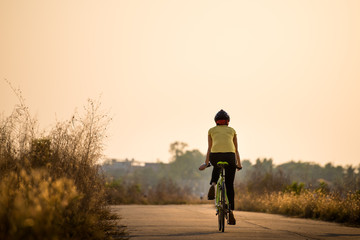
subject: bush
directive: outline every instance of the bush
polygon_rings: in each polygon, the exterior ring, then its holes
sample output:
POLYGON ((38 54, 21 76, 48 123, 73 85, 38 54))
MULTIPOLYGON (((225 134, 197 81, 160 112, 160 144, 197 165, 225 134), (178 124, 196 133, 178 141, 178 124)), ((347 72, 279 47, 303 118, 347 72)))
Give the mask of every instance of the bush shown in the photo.
POLYGON ((109 204, 148 204, 148 201, 139 184, 131 183, 133 184, 123 184, 121 180, 116 180, 106 184, 106 192, 107 200, 109 204))
POLYGON ((156 186, 155 188, 150 190, 149 192, 149 196, 148 197, 150 202, 154 204, 183 204, 187 203, 190 199, 191 193, 190 194, 190 189, 186 188, 182 188, 178 185, 172 180, 168 178, 163 178, 156 186))
POLYGON ((293 216, 317 219, 328 221, 334 221, 354 225, 360 225, 360 194, 349 192, 345 197, 332 193, 324 193, 321 188, 317 190, 302 190, 300 193, 297 191, 274 192, 269 194, 260 194, 246 193, 239 195, 236 201, 237 209, 248 211, 255 211, 288 215, 293 216))
MULTIPOLYGON (((1 222, 0 239, 52 239, 72 237, 78 235, 72 224, 74 220, 73 216, 78 216, 76 211, 81 202, 81 195, 78 193, 74 184, 70 179, 64 178, 55 180, 50 177, 48 172, 44 170, 31 170, 28 174, 25 170, 21 170, 20 175, 14 172, 8 173, 6 177, 2 179, 0 187, 0 220, 1 222)), ((82 224, 83 231, 89 232, 88 228, 93 224, 82 224)), ((89 219, 94 218, 91 215, 89 219)))
POLYGON ((83 116, 76 113, 70 121, 60 122, 48 133, 38 134, 36 121, 30 115, 20 95, 20 103, 9 117, 0 120, 0 209, 1 239, 110 239, 112 235, 119 237, 125 236, 123 228, 119 228, 116 224, 117 218, 111 214, 106 202, 104 179, 99 173, 97 162, 100 158, 103 147, 103 141, 108 120, 107 116, 99 113, 100 104, 89 100, 83 116))
POLYGON ((181 187, 175 182, 169 178, 163 178, 153 187, 149 186, 143 188, 140 184, 136 183, 124 183, 119 180, 115 180, 107 184, 107 201, 111 204, 175 204, 198 203, 192 195, 190 189, 186 187, 181 187))

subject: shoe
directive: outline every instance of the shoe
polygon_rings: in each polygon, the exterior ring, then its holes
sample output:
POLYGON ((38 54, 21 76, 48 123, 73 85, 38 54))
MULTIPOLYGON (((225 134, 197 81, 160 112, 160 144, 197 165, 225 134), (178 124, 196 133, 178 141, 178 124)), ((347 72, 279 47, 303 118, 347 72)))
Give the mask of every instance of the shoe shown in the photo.
POLYGON ((230 211, 229 214, 228 224, 231 225, 236 225, 236 220, 235 219, 232 211, 230 211))
POLYGON ((216 186, 212 185, 209 190, 208 195, 208 200, 214 200, 215 198, 215 187, 216 186))

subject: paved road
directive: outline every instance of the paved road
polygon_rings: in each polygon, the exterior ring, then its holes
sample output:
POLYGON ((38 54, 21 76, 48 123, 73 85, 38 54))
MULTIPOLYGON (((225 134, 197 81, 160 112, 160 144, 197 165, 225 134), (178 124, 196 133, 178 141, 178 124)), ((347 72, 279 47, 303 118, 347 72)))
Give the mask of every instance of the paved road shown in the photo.
POLYGON ((223 240, 230 239, 249 239, 253 240, 260 239, 299 239, 303 240, 307 239, 311 240, 330 239, 336 240, 349 239, 360 239, 360 228, 356 228, 346 227, 338 224, 312 220, 286 217, 278 215, 237 211, 234 212, 238 223, 234 226, 226 225, 224 233, 217 231, 217 218, 215 215, 215 211, 212 205, 168 205, 164 206, 128 205, 121 205, 117 206, 113 206, 112 210, 117 213, 123 218, 120 222, 128 226, 128 230, 130 234, 131 240, 180 239, 219 239, 223 240))

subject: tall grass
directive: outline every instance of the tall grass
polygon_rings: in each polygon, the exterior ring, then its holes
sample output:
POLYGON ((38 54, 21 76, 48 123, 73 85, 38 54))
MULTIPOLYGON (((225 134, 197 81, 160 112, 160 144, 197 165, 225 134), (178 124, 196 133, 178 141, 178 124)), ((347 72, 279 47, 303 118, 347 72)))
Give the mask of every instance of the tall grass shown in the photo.
POLYGON ((106 202, 104 178, 99 174, 97 162, 101 156, 106 127, 109 121, 108 117, 104 114, 99 113, 100 104, 89 100, 84 109, 84 114, 75 113, 69 121, 59 122, 48 132, 39 133, 36 119, 32 118, 20 94, 18 94, 20 102, 9 117, 0 119, 0 239, 110 239, 112 235, 121 238, 125 236, 124 229, 117 226, 117 218, 111 214, 106 202))
POLYGON ((339 194, 331 193, 318 189, 316 190, 304 190, 300 192, 288 191, 257 194, 247 192, 239 193, 236 202, 237 209, 247 211, 253 211, 273 213, 306 218, 318 219, 328 221, 332 221, 360 226, 360 193, 355 193, 349 192, 345 197, 339 194))
MULTIPOLYGON (((77 211, 81 204, 80 200, 82 197, 77 190, 72 180, 66 178, 56 179, 52 179, 47 171, 43 170, 31 170, 28 174, 23 168, 18 175, 16 172, 10 172, 6 177, 2 179, 0 186, 0 209, 1 225, 0 238, 3 239, 56 239, 60 236, 64 236, 63 232, 66 232, 65 236, 71 237, 77 234, 76 230, 88 232, 86 228, 90 223, 78 225, 77 228, 81 227, 81 229, 75 229, 73 223, 78 221, 74 217, 78 217, 81 211, 77 211)), ((86 221, 93 221, 89 219, 86 221)))

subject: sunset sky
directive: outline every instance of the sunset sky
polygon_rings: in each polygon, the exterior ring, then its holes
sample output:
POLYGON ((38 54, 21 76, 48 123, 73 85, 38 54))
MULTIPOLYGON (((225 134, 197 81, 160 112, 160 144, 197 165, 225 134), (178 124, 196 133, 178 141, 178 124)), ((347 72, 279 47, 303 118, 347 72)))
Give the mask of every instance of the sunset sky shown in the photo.
POLYGON ((254 161, 259 157, 273 158, 275 164, 299 160, 324 164, 328 162, 344 166, 350 164, 358 166, 360 162, 360 0, 239 0, 235 1, 217 0, 127 0, 97 0, 34 0, 30 1, 10 0, 0 0, 0 114, 9 115, 18 101, 5 79, 21 89, 31 111, 39 120, 41 128, 48 129, 58 120, 70 119, 75 108, 81 109, 89 98, 98 99, 100 95, 103 108, 113 117, 107 134, 105 156, 117 158, 134 158, 142 162, 169 161, 169 144, 175 141, 187 142, 189 149, 198 149, 205 154, 207 148, 207 130, 214 125, 213 117, 221 108, 228 112, 231 118, 230 125, 237 131, 241 158, 254 161))

